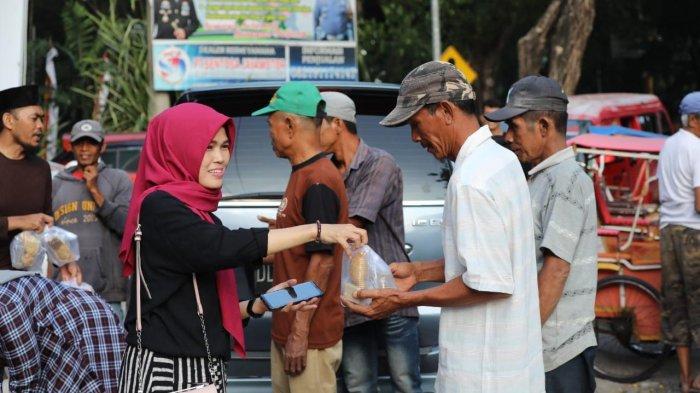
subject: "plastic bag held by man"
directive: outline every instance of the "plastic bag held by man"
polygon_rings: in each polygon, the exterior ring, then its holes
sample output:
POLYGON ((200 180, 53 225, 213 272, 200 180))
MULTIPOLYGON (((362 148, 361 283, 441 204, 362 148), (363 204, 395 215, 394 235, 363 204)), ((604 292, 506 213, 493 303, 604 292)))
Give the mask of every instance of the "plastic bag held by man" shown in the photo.
POLYGON ((365 289, 397 288, 395 282, 389 267, 385 261, 368 246, 365 245, 354 250, 350 257, 344 254, 342 269, 342 295, 352 302, 368 305, 372 299, 357 299, 354 295, 358 290, 365 289))
POLYGON ((33 231, 24 231, 15 236, 10 245, 10 251, 12 266, 14 269, 21 270, 39 270, 42 262, 46 253, 40 235, 33 231))
POLYGON ((42 239, 47 252, 49 262, 50 262, 59 267, 69 263, 77 261, 80 257, 79 248, 78 237, 73 233, 56 226, 52 226, 44 231, 42 235, 42 239))

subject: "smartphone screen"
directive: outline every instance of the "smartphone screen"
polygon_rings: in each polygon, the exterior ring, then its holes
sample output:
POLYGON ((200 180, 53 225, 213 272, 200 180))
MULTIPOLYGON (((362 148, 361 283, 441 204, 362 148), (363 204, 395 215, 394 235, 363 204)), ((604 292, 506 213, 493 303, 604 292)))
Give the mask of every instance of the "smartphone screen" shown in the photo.
POLYGON ((276 291, 268 293, 262 294, 261 298, 269 310, 274 310, 282 308, 289 303, 297 303, 311 299, 315 297, 319 297, 323 295, 323 293, 313 281, 309 281, 276 291))

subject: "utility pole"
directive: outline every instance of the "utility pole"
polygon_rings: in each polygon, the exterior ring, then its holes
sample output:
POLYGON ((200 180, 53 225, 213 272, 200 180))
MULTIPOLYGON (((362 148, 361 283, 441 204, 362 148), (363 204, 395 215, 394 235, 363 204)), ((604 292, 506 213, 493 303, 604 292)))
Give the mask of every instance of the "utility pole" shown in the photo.
POLYGON ((439 6, 438 0, 431 0, 431 6, 432 28, 432 38, 433 60, 439 60, 441 53, 440 21, 439 6))

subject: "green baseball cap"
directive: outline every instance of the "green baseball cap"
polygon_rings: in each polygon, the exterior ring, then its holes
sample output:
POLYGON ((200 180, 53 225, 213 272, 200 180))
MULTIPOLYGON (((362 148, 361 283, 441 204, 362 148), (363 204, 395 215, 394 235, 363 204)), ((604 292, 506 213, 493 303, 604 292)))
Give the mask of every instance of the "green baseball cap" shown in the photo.
POLYGON ((292 81, 282 85, 275 93, 267 106, 252 113, 252 116, 258 116, 270 114, 277 111, 281 111, 313 118, 317 116, 317 110, 319 103, 325 103, 317 87, 310 82, 292 81))

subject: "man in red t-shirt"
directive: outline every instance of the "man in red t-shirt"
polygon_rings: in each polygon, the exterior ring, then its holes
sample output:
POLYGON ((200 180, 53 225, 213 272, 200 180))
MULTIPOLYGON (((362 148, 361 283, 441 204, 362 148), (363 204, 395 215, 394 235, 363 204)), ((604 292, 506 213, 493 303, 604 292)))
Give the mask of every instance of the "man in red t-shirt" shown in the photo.
MULTIPOLYGON (((316 310, 292 313, 274 313, 272 326, 271 367, 272 384, 275 392, 336 392, 336 372, 341 362, 344 315, 339 295, 341 271, 342 251, 341 247, 316 243, 309 243, 276 254, 273 267, 275 284, 294 278, 299 282, 313 281, 325 292, 316 310)), ((319 130, 325 115, 324 111, 325 103, 314 85, 307 82, 288 82, 278 89, 268 106, 253 113, 253 115, 268 115, 268 124, 274 152, 278 157, 288 159, 292 167, 292 172, 276 218, 276 228, 285 228, 308 223, 348 223, 348 205, 344 184, 339 172, 322 151, 319 130)))

